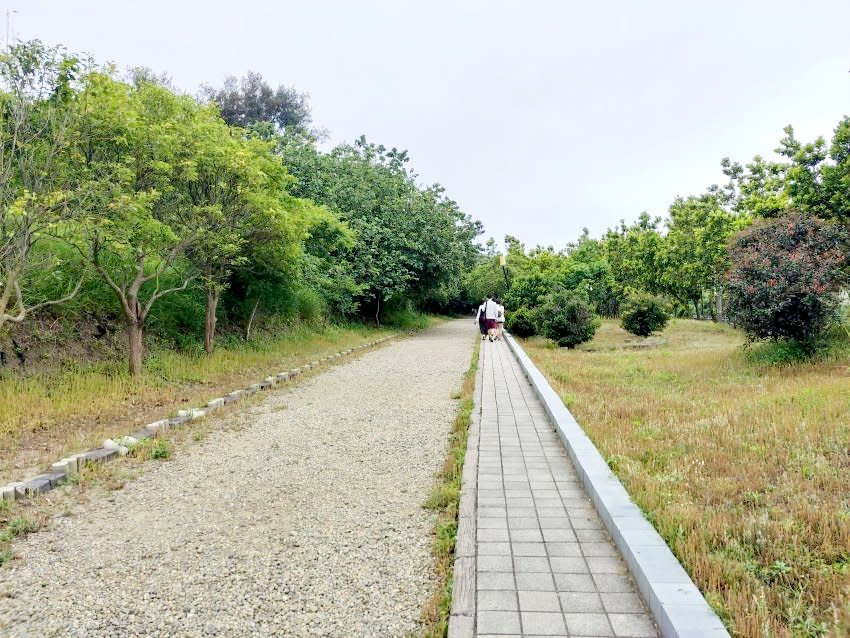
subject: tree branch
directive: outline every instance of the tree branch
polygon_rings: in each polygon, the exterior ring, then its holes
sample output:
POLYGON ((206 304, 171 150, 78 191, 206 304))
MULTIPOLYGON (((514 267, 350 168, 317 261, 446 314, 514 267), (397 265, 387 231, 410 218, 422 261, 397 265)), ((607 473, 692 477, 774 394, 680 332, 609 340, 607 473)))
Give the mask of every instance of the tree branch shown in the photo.
POLYGON ((17 303, 20 309, 20 313, 16 317, 6 316, 7 320, 13 323, 21 323, 28 314, 45 307, 63 303, 68 301, 75 297, 81 288, 84 279, 80 277, 72 292, 65 296, 59 299, 45 301, 27 308, 24 305, 22 295, 19 284, 15 282, 16 295, 17 303))
POLYGON ((185 279, 181 285, 176 287, 171 288, 160 291, 155 291, 146 304, 141 315, 141 319, 144 321, 152 307, 153 303, 163 296, 170 293, 185 290, 188 286, 196 277, 193 275, 185 279))

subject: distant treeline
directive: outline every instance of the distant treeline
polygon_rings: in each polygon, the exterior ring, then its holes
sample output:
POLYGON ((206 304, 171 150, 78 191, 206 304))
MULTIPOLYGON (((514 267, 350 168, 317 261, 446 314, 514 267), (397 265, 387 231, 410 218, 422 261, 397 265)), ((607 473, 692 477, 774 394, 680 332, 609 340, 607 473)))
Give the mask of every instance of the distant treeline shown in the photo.
POLYGON ((506 270, 501 267, 493 240, 466 280, 475 297, 494 294, 504 297, 508 309, 542 309, 553 291, 570 291, 582 298, 600 316, 617 316, 628 299, 648 294, 663 297, 678 316, 732 320, 754 338, 809 340, 835 320, 842 290, 846 290, 850 260, 847 239, 850 222, 850 117, 845 117, 837 124, 830 142, 820 138, 811 143, 798 142, 790 125, 776 150, 779 159, 769 161, 758 155, 745 166, 725 158, 720 165, 729 182, 709 187, 703 194, 674 199, 666 220, 643 213, 630 226, 623 222, 596 240, 586 232, 562 252, 545 246, 527 250, 515 237, 505 237, 508 248, 506 270))
POLYGON ((34 41, 12 46, 0 56, 0 332, 22 325, 39 310, 70 320, 88 317, 121 320, 128 333, 130 371, 141 370, 145 326, 154 325, 159 336, 180 342, 193 341, 212 351, 217 330, 249 330, 256 315, 306 321, 380 320, 415 310, 447 310, 459 301, 463 275, 475 262, 481 225, 462 212, 438 184, 422 187, 409 167, 407 152, 366 142, 364 137, 324 153, 318 149, 306 97, 287 86, 273 89, 257 74, 228 79, 222 88, 205 87, 198 99, 175 90, 166 78, 138 68, 122 77, 115 69, 34 41))

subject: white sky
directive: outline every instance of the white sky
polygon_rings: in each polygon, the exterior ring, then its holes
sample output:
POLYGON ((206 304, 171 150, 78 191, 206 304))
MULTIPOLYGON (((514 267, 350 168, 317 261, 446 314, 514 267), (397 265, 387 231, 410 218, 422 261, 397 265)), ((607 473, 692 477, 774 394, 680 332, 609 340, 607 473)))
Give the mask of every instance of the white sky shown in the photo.
POLYGON ((801 139, 829 136, 840 118, 850 112, 850 1, 619 1, 371 1, 145 0, 0 0, 3 24, 10 8, 12 39, 40 38, 124 67, 142 65, 168 73, 178 87, 194 94, 202 83, 220 84, 225 76, 259 71, 271 85, 284 84, 310 94, 314 125, 328 129, 333 141, 351 141, 364 132, 371 141, 408 149, 422 182, 440 181, 467 212, 484 222, 487 236, 517 235, 524 243, 563 246, 587 226, 596 237, 623 218, 631 222, 643 210, 663 216, 675 195, 695 194, 723 178, 718 165, 724 155, 743 162, 777 147, 784 125, 792 123, 801 139))

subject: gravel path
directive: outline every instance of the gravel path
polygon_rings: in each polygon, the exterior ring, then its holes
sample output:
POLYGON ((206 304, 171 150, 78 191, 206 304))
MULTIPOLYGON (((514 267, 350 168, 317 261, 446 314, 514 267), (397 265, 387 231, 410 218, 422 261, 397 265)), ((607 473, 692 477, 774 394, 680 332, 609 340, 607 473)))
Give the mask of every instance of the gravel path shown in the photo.
POLYGON ((152 463, 145 474, 121 490, 74 507, 71 517, 56 519, 50 528, 16 544, 16 553, 23 559, 0 571, 0 635, 5 637, 100 636, 402 636, 416 629, 422 606, 434 587, 430 546, 431 517, 421 506, 443 460, 456 403, 452 398, 470 361, 474 329, 470 321, 453 321, 332 368, 289 389, 275 390, 255 409, 252 425, 236 431, 219 431, 167 463, 152 463))

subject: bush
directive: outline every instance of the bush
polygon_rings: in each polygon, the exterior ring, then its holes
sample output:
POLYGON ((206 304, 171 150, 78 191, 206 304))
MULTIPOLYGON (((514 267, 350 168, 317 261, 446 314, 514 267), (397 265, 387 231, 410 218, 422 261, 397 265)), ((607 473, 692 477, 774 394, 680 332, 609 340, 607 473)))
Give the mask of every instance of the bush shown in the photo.
POLYGON ((645 337, 664 328, 669 320, 669 315, 662 298, 645 293, 636 293, 628 296, 621 315, 621 324, 624 329, 635 335, 645 337))
POLYGON ((534 336, 538 332, 536 320, 532 312, 526 308, 520 308, 512 312, 506 317, 505 328, 513 335, 524 338, 534 336))
POLYGON ((572 348, 579 344, 591 340, 600 323, 587 302, 580 296, 572 292, 559 292, 552 294, 541 310, 542 322, 542 333, 547 337, 553 340, 558 346, 572 348))
POLYGON ((838 305, 837 293, 847 277, 846 236, 841 227, 814 217, 795 212, 780 218, 759 223, 739 234, 733 241, 730 251, 732 266, 728 274, 729 305, 728 314, 733 323, 741 327, 751 339, 789 339, 813 348, 816 339, 835 318, 838 305))

